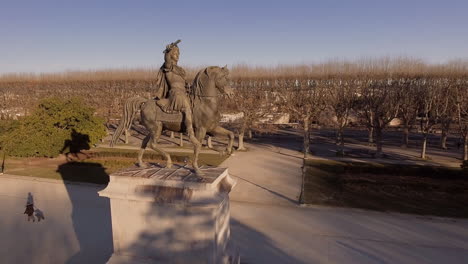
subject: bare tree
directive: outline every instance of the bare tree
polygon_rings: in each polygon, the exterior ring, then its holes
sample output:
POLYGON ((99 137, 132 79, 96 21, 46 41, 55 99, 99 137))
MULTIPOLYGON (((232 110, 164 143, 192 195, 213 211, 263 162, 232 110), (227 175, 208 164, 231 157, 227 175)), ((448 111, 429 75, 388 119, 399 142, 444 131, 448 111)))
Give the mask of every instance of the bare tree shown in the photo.
POLYGON ((362 83, 360 91, 360 98, 359 98, 362 115, 365 117, 366 125, 374 130, 376 143, 376 157, 381 157, 383 153, 383 149, 382 138, 384 130, 388 125, 397 115, 400 108, 400 90, 398 89, 398 81, 390 79, 378 80, 374 80, 373 78, 369 78, 364 82, 362 83))
POLYGON ((269 82, 265 81, 252 80, 245 82, 237 82, 236 85, 233 99, 234 103, 233 105, 236 112, 242 113, 241 124, 240 122, 239 133, 238 150, 245 150, 244 141, 244 137, 246 132, 251 130, 255 126, 263 119, 272 114, 278 109, 273 106, 274 95, 269 87, 269 82))
POLYGON ((420 129, 423 136, 423 140, 421 146, 421 152, 420 156, 422 159, 426 159, 427 143, 427 139, 430 132, 434 125, 438 123, 443 116, 447 115, 447 111, 449 110, 451 90, 450 82, 446 79, 422 79, 420 85, 418 85, 418 94, 420 109, 420 129))
POLYGON ((305 79, 301 81, 295 80, 290 81, 288 86, 285 87, 281 92, 283 100, 284 100, 283 109, 287 112, 292 114, 293 118, 297 119, 303 128, 303 155, 304 159, 308 158, 310 150, 310 129, 312 120, 317 117, 318 114, 325 109, 325 100, 324 81, 310 80, 305 79))
POLYGON ((462 137, 463 141, 463 152, 462 161, 468 161, 468 80, 458 80, 455 91, 456 105, 456 114, 460 132, 460 136, 462 137))
POLYGON ((344 154, 344 129, 348 124, 349 119, 351 111, 355 107, 357 99, 357 93, 356 88, 354 84, 355 80, 346 80, 339 79, 335 80, 330 80, 328 86, 326 90, 328 94, 326 102, 327 106, 331 109, 334 114, 336 118, 336 143, 340 148, 338 153, 342 155, 344 154))
POLYGON ((456 93, 455 80, 450 79, 446 80, 449 82, 444 95, 445 96, 444 101, 445 105, 443 111, 441 111, 439 120, 441 129, 440 148, 447 149, 447 145, 446 144, 448 136, 450 132, 450 128, 452 123, 457 120, 457 114, 456 93))
POLYGON ((293 118, 297 119, 303 128, 303 169, 301 185, 301 192, 299 200, 300 204, 304 202, 306 165, 305 164, 306 159, 309 157, 310 147, 310 133, 311 123, 314 118, 317 118, 318 114, 325 109, 326 94, 324 90, 325 82, 305 78, 301 80, 294 80, 284 81, 285 84, 278 94, 282 107, 281 109, 286 112, 291 114, 293 118))
POLYGON ((409 143, 409 136, 410 132, 416 121, 418 114, 419 109, 418 102, 418 96, 416 86, 418 85, 417 80, 408 78, 403 78, 399 80, 399 89, 401 89, 400 106, 399 114, 398 116, 402 122, 403 130, 402 147, 408 147, 409 143))

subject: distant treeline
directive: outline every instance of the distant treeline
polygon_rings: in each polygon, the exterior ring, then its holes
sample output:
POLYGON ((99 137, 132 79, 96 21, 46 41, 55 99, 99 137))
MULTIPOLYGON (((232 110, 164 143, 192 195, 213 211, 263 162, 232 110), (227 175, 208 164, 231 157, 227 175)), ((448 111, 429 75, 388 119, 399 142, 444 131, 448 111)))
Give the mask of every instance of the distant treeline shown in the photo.
MULTIPOLYGON (((351 61, 337 60, 324 63, 305 65, 280 65, 272 67, 254 67, 246 65, 236 65, 231 68, 231 85, 235 90, 235 96, 225 102, 223 112, 244 112, 244 119, 242 131, 257 124, 258 120, 273 112, 289 113, 292 119, 300 123, 304 128, 304 141, 311 124, 323 112, 330 113, 338 133, 337 141, 342 142, 343 128, 347 126, 351 116, 358 116, 360 124, 369 130, 369 141, 376 141, 378 154, 382 151, 381 140, 383 132, 391 120, 397 117, 401 119, 405 137, 402 142, 407 145, 407 135, 415 126, 424 135, 428 134, 434 126, 440 127, 446 135, 451 127, 456 126, 456 130, 465 141, 466 146, 468 125, 468 61, 461 60, 443 64, 429 64, 417 59, 399 58, 384 58, 380 59, 366 59, 351 61)), ((72 72, 53 74, 22 74, 4 75, 0 77, 0 118, 11 118, 11 114, 19 111, 26 115, 29 108, 45 97, 55 96, 66 98, 78 96, 83 98, 96 109, 99 115, 109 120, 120 117, 122 105, 127 98, 134 96, 151 97, 155 86, 156 69, 130 69, 72 72)), ((186 67, 189 82, 201 68, 186 67)))
MULTIPOLYGON (((139 68, 135 69, 120 69, 89 71, 70 71, 59 73, 32 74, 24 73, 0 75, 0 118, 5 119, 14 114, 25 115, 40 99, 52 96, 67 98, 77 96, 85 98, 98 112, 103 117, 110 118, 119 117, 122 103, 125 99, 137 95, 150 98, 154 89, 155 79, 158 68, 139 68)), ((256 67, 245 65, 236 65, 232 67, 230 76, 233 88, 242 87, 252 89, 268 87, 278 89, 299 86, 310 86, 314 81, 335 80, 361 80, 412 79, 417 80, 423 78, 432 79, 436 78, 447 79, 465 79, 468 75, 468 61, 455 61, 445 64, 428 64, 416 59, 400 58, 383 58, 381 59, 365 59, 353 61, 336 60, 317 64, 281 65, 270 67, 256 67)), ((203 67, 186 67, 188 80, 191 81, 195 75, 203 67)))

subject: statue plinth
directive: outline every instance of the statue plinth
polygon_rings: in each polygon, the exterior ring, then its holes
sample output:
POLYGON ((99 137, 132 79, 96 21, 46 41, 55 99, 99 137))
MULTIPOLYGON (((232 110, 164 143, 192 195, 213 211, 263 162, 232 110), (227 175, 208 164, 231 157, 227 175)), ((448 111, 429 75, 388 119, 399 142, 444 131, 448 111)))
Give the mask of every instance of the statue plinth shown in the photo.
POLYGON ((171 169, 154 166, 145 169, 137 168, 131 168, 110 175, 109 186, 98 194, 110 198, 111 207, 114 253, 108 263, 148 263, 237 263, 240 259, 228 253, 228 245, 230 234, 230 210, 228 194, 235 184, 234 180, 229 176, 227 168, 201 166, 202 176, 198 176, 186 167, 176 165, 171 169))

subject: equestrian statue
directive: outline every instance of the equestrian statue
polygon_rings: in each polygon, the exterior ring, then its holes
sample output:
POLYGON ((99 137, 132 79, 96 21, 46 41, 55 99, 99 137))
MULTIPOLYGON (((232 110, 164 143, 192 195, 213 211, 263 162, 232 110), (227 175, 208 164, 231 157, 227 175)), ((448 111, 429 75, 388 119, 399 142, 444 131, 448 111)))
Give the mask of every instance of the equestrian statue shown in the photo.
POLYGON ((178 65, 180 51, 177 45, 181 41, 179 40, 168 45, 164 51, 164 63, 156 75, 156 94, 154 99, 147 99, 139 97, 130 98, 125 102, 123 116, 110 142, 111 147, 116 143, 123 131, 129 129, 136 114, 140 110, 142 123, 150 133, 143 140, 138 156, 138 164, 141 168, 146 166, 142 159, 147 146, 162 154, 166 160, 166 167, 170 168, 173 164, 170 155, 162 149, 158 147, 157 142, 163 130, 186 133, 194 147, 193 168, 197 174, 202 174, 198 165, 198 157, 202 141, 207 133, 211 135, 225 135, 230 138, 226 150, 231 155, 234 138, 234 133, 218 125, 221 118, 219 111, 219 94, 223 93, 231 96, 232 90, 228 85, 229 70, 225 67, 211 66, 198 72, 191 86, 187 83, 185 70, 178 65))

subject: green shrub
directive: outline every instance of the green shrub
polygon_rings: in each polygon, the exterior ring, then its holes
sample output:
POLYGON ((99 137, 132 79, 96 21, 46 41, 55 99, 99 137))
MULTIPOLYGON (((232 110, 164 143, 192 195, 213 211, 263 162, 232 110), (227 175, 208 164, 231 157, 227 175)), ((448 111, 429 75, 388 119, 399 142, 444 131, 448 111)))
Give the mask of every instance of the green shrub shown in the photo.
POLYGON ((13 130, 19 126, 19 121, 17 120, 0 120, 0 136, 5 134, 8 133, 13 130))
POLYGON ((91 145, 96 143, 107 134, 106 132, 103 120, 95 116, 93 108, 87 106, 82 100, 75 98, 70 99, 48 98, 41 101, 38 106, 32 114, 19 120, 19 122, 7 124, 0 130, 4 132, 0 136, 0 144, 10 156, 29 157, 54 157, 63 152, 77 152, 83 149, 89 149, 91 145))

